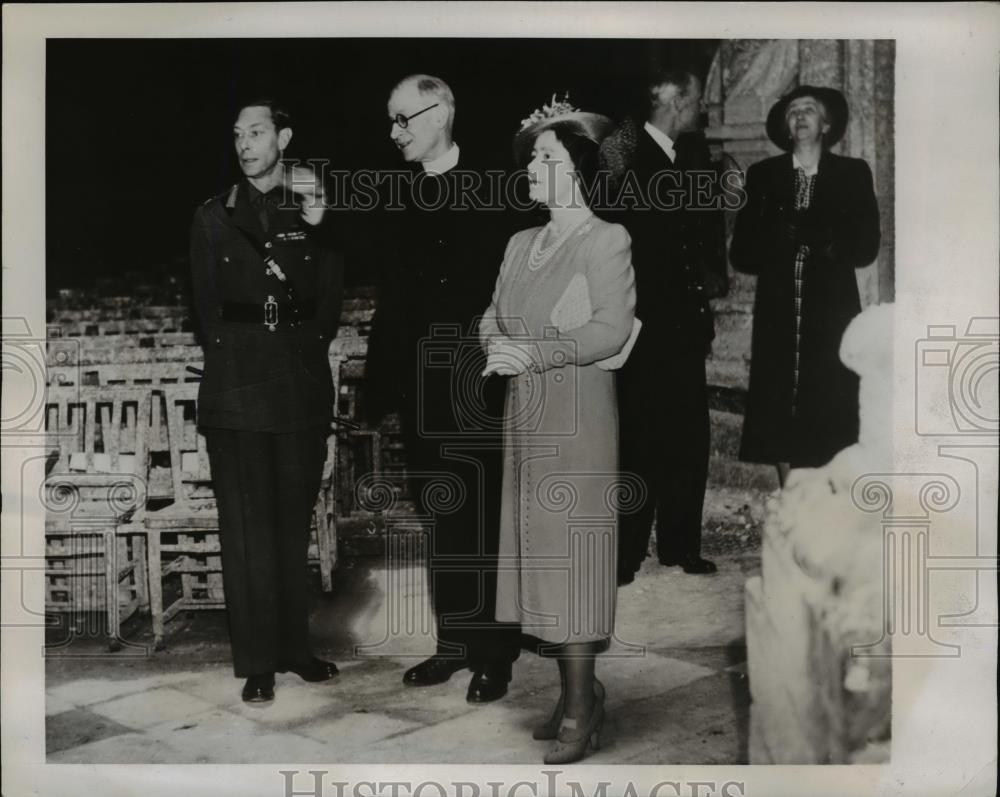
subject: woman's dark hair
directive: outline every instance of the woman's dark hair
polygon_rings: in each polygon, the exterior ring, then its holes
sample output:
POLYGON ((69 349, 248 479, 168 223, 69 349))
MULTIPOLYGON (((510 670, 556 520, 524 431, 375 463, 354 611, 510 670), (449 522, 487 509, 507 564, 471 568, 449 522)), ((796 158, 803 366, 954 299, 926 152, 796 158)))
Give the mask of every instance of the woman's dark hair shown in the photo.
POLYGON ((589 199, 595 186, 599 170, 599 144, 583 133, 579 125, 572 122, 556 122, 550 129, 566 149, 570 156, 581 189, 585 197, 589 199))
POLYGON ((547 131, 552 131, 557 139, 566 149, 571 159, 581 193, 588 205, 592 207, 595 201, 595 194, 599 189, 600 162, 599 158, 600 146, 594 137, 594 132, 578 119, 568 119, 554 122, 544 126, 534 135, 522 137, 516 142, 516 157, 519 168, 525 168, 531 158, 531 151, 538 136, 547 131))

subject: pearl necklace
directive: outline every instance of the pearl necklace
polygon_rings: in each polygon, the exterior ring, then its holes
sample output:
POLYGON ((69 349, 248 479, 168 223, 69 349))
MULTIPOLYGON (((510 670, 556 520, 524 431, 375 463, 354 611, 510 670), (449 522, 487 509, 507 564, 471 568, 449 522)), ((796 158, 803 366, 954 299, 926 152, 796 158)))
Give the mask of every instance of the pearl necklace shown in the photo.
POLYGON ((591 221, 594 214, 590 214, 578 224, 567 229, 551 244, 543 249, 541 243, 548 229, 555 229, 551 221, 546 224, 534 238, 528 257, 528 267, 530 271, 536 271, 543 267, 551 258, 559 247, 576 232, 581 235, 590 230, 592 226, 591 221))

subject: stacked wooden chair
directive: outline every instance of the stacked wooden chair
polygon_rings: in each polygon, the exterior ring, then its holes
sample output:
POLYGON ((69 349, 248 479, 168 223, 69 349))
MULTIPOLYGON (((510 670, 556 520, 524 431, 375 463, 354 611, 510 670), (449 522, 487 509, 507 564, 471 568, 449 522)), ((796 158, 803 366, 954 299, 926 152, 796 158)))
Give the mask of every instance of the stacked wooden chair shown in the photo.
POLYGON ((103 612, 106 617, 106 632, 111 650, 121 648, 121 625, 138 610, 150 610, 144 519, 147 491, 148 437, 151 402, 149 391, 141 388, 107 388, 72 385, 50 387, 47 394, 46 417, 49 459, 42 493, 46 511, 46 611, 82 616, 88 612, 103 612))

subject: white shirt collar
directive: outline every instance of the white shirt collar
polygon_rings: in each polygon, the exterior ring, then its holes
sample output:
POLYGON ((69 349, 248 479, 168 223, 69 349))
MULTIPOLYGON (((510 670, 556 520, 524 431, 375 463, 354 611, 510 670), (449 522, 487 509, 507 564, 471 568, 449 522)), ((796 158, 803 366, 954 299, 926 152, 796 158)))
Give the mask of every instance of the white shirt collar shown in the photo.
POLYGON ((647 121, 644 128, 664 152, 665 152, 672 162, 676 159, 676 155, 673 140, 667 135, 647 121))
POLYGON ((803 169, 803 170, 808 178, 818 173, 818 162, 809 168, 803 166, 797 157, 793 152, 792 156, 793 164, 793 169, 803 169))
POLYGON ((437 174, 442 174, 457 166, 459 158, 459 148, 457 144, 453 142, 451 148, 442 155, 435 159, 430 161, 426 161, 422 163, 424 171, 437 174))

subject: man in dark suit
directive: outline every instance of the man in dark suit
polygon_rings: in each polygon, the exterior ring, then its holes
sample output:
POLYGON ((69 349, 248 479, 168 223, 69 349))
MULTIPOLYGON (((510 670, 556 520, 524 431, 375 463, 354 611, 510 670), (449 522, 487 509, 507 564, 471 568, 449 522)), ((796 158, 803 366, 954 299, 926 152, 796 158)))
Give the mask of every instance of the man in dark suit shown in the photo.
POLYGON ((289 115, 275 101, 264 99, 242 106, 234 124, 235 147, 244 179, 197 209, 191 230, 191 263, 194 295, 206 361, 198 399, 199 427, 205 433, 218 508, 224 582, 235 674, 247 679, 241 695, 247 703, 266 703, 273 699, 274 673, 291 671, 308 681, 324 681, 338 674, 335 664, 315 658, 309 650, 307 558, 310 524, 325 459, 334 398, 327 350, 338 326, 342 294, 343 264, 333 245, 319 187, 310 171, 286 168, 280 159, 293 134, 289 115))
MULTIPOLYGON (((700 556, 702 512, 707 479, 709 452, 709 418, 704 358, 715 332, 704 286, 705 255, 717 249, 706 239, 705 210, 693 209, 677 138, 696 129, 703 108, 701 81, 688 71, 668 71, 655 75, 649 82, 650 113, 626 157, 617 159, 625 170, 617 179, 624 197, 631 193, 634 199, 611 216, 630 231, 637 292, 636 315, 643 325, 628 361, 618 374, 621 469, 640 476, 647 490, 633 511, 621 515, 619 531, 619 583, 630 583, 646 555, 654 513, 656 518, 657 555, 661 564, 682 567, 686 573, 713 573, 716 565, 700 556)), ((604 143, 605 161, 613 161, 609 148, 615 146, 615 138, 604 143)))
POLYGON ((484 177, 483 164, 452 140, 455 98, 442 79, 418 74, 400 81, 387 102, 393 142, 406 162, 416 167, 404 183, 405 210, 386 213, 386 240, 393 244, 386 255, 366 367, 365 401, 371 423, 392 409, 401 411, 408 463, 422 514, 431 520, 428 551, 431 595, 437 623, 437 652, 404 673, 404 684, 423 687, 447 681, 458 669, 470 668, 475 672, 466 695, 469 702, 488 702, 506 694, 512 663, 519 653, 519 627, 495 621, 496 575, 502 471, 500 434, 504 395, 503 379, 480 377, 486 361, 478 342, 476 321, 489 305, 508 233, 502 211, 478 209, 466 188, 484 177), (443 507, 430 500, 435 474, 460 482, 453 502, 443 507))

